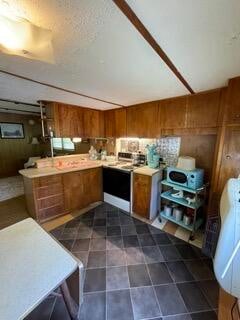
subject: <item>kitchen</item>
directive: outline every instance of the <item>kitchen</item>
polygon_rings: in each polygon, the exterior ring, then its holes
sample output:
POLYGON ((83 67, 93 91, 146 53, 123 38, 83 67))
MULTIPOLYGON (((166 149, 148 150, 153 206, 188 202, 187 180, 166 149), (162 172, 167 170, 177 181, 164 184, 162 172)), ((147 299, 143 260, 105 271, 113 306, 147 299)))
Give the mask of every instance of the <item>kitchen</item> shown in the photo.
MULTIPOLYGON (((211 267, 217 244, 217 232, 220 228, 221 198, 229 179, 237 179, 240 172, 239 162, 240 112, 239 96, 240 88, 240 72, 218 72, 218 80, 211 82, 209 77, 198 82, 207 84, 193 90, 176 68, 164 55, 159 42, 149 40, 149 31, 138 26, 148 24, 142 12, 144 6, 134 1, 105 1, 101 3, 81 1, 78 5, 69 0, 70 10, 83 11, 89 19, 87 31, 81 18, 81 28, 76 24, 77 18, 63 20, 63 26, 77 39, 72 23, 80 33, 86 31, 85 48, 83 39, 70 43, 73 47, 78 46, 78 51, 71 51, 68 55, 60 50, 62 26, 50 24, 48 28, 54 30, 57 41, 54 48, 57 63, 50 65, 45 56, 33 60, 27 54, 18 58, 18 52, 11 55, 8 48, 0 54, 5 66, 0 72, 4 87, 0 95, 1 102, 13 103, 13 107, 0 106, 0 124, 18 122, 13 120, 19 112, 27 112, 26 105, 34 107, 23 129, 30 130, 27 144, 30 151, 23 156, 25 160, 36 157, 27 167, 23 168, 23 158, 11 175, 22 179, 24 188, 23 207, 14 206, 16 217, 0 231, 5 242, 10 244, 9 235, 12 228, 24 228, 22 223, 26 221, 26 236, 32 230, 36 230, 36 243, 46 241, 50 250, 46 254, 40 246, 38 256, 58 256, 51 263, 55 266, 63 261, 64 271, 53 284, 46 283, 44 296, 31 295, 31 305, 23 313, 24 298, 19 305, 19 314, 15 318, 43 319, 42 310, 52 309, 52 315, 47 314, 46 319, 67 319, 76 317, 77 308, 69 297, 69 290, 80 310, 80 319, 98 319, 93 307, 98 307, 99 319, 196 319, 231 319, 231 307, 234 319, 238 319, 237 303, 238 289, 229 288, 219 277, 218 266, 211 267), (70 280, 65 281, 71 273, 77 279, 79 295, 70 280), (123 50, 126 34, 129 41, 129 55, 123 50), (122 27, 119 31, 109 16, 109 11, 122 27), (39 77, 29 70, 31 65, 39 72, 39 77), (143 20, 131 20, 131 15, 136 15, 143 20), (100 18, 103 24, 95 25, 95 19, 100 18), (19 110, 19 104, 25 103, 25 110, 19 110), (166 298, 168 294, 173 297, 173 304, 166 298), (54 291, 58 285, 61 289, 61 294, 54 291), (131 50, 138 59, 132 61, 131 50), (216 280, 215 275, 222 288, 218 297, 219 285, 216 280), (80 82, 78 77, 82 71, 84 75, 80 82), (141 301, 146 299, 146 306, 141 306, 141 301), (11 120, 6 120, 10 111, 12 115, 11 120), (137 86, 130 86, 133 78, 137 86), (107 47, 103 49, 102 36, 107 47), (11 63, 17 67, 15 72, 11 67, 11 63), (120 44, 116 44, 116 31, 120 44), (82 62, 76 53, 81 52, 82 62), (148 70, 148 78, 142 70, 148 70), (65 61, 68 71, 62 66, 65 61)), ((11 205, 17 197, 0 202, 1 217, 9 215, 11 205)), ((52 1, 55 17, 71 16, 70 12, 62 13, 63 7, 52 1)), ((40 279, 50 267, 34 255, 33 260, 42 267, 40 279)), ((0 159, 5 168, 10 167, 7 163, 11 155, 6 148, 0 159)), ((38 13, 32 4, 24 4, 25 12, 34 13, 37 22, 38 13)), ((25 258, 26 252, 34 254, 26 238, 23 244, 27 249, 20 252, 25 258)), ((157 3, 147 6, 156 21, 153 9, 162 7, 157 3)), ((0 143, 5 141, 5 145, 13 139, 4 139, 4 132, 2 128, 0 143)), ((231 250, 233 264, 237 265, 233 246, 231 250)), ((46 17, 46 10, 39 4, 42 16, 46 17)), ((201 10, 206 14, 208 6, 202 5, 201 10)), ((224 64, 224 60, 219 59, 219 69, 224 64)), ((5 269, 1 279, 9 276, 5 269)), ((219 256, 220 244, 216 252, 216 261, 219 256)), ((50 269, 55 280, 54 268, 50 269)), ((212 24, 219 26, 218 19, 212 24)), ((219 244, 224 237, 221 232, 219 244)), ((220 39, 214 46, 219 47, 220 39)), ((29 262, 29 274, 32 266, 29 262)))

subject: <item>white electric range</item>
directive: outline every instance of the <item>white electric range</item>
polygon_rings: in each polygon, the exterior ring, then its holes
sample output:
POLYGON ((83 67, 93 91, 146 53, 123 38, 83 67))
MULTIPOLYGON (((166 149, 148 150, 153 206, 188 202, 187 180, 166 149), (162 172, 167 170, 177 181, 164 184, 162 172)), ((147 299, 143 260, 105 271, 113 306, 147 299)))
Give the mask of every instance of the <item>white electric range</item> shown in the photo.
POLYGON ((132 208, 133 170, 141 165, 134 166, 132 163, 132 153, 126 153, 118 152, 118 161, 104 164, 103 167, 103 181, 104 201, 125 211, 130 214, 132 213, 132 208))

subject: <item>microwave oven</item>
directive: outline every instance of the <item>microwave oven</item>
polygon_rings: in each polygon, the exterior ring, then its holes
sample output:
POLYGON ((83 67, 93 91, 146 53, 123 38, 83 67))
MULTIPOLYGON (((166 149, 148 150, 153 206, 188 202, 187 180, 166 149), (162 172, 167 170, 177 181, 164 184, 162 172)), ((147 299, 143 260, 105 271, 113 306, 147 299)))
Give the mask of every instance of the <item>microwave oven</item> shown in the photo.
POLYGON ((203 186, 203 182, 204 170, 202 169, 195 169, 190 171, 181 169, 174 167, 168 167, 167 170, 167 181, 171 183, 179 185, 184 186, 191 189, 197 189, 202 187, 203 186))

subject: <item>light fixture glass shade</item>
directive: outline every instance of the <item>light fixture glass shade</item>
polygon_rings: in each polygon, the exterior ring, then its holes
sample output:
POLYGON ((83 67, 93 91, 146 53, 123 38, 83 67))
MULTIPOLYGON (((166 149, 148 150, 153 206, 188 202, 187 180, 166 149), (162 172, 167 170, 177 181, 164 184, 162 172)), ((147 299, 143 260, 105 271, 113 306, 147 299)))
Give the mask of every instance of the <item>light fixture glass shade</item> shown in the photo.
POLYGON ((32 139, 31 144, 34 145, 38 145, 39 143, 38 138, 36 137, 32 137, 32 139))
POLYGON ((53 49, 51 40, 52 38, 52 33, 51 31, 37 26, 31 23, 27 20, 22 18, 17 18, 14 20, 0 14, 0 51, 7 54, 20 56, 31 59, 39 60, 47 62, 54 63, 53 49))
POLYGON ((72 142, 75 143, 80 143, 82 140, 82 138, 78 137, 74 137, 73 139, 72 137, 72 142))

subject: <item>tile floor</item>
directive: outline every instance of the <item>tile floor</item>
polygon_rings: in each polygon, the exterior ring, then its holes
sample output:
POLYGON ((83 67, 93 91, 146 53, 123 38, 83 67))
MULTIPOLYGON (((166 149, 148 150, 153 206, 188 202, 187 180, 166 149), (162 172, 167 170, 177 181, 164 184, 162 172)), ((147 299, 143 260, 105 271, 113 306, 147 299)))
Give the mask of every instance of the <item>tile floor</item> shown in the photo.
MULTIPOLYGON (((218 285, 214 277, 210 260, 202 254, 199 249, 161 230, 129 216, 120 210, 107 204, 103 204, 97 207, 52 231, 52 235, 58 239, 62 244, 82 261, 86 267, 84 287, 84 301, 82 305, 80 319, 85 320, 138 320, 143 319, 154 320, 213 320, 217 319, 218 295, 218 285)), ((68 320, 64 304, 61 298, 53 298, 49 297, 35 310, 35 314, 30 315, 27 320, 37 319, 68 320)))

